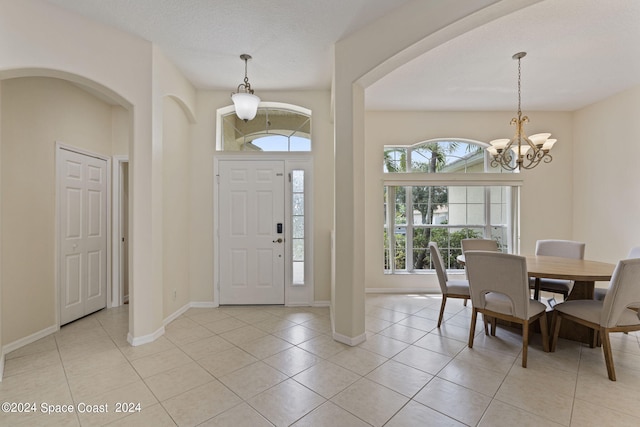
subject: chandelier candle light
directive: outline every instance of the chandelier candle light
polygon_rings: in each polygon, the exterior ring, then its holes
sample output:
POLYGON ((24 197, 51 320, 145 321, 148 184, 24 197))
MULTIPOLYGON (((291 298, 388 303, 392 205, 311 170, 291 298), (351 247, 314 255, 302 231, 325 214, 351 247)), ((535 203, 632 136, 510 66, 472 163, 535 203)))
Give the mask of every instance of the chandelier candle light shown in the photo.
POLYGON ((552 157, 549 152, 557 140, 555 139, 549 139, 551 133, 540 133, 527 137, 523 128, 524 123, 529 123, 528 117, 522 115, 521 106, 521 70, 520 61, 526 54, 526 52, 515 53, 512 58, 518 60, 518 106, 517 117, 512 118, 511 124, 516 126, 516 132, 514 138, 510 139, 499 139, 490 141, 490 146, 486 150, 492 155, 491 166, 496 167, 500 166, 505 169, 509 170, 522 169, 532 169, 542 162, 547 163, 552 162, 552 157))
POLYGON ((245 63, 245 73, 244 82, 239 85, 236 92, 231 95, 232 100, 234 104, 237 116, 246 122, 255 118, 260 100, 258 96, 254 95, 254 90, 252 89, 247 76, 247 61, 252 58, 249 54, 243 54, 239 56, 245 63))

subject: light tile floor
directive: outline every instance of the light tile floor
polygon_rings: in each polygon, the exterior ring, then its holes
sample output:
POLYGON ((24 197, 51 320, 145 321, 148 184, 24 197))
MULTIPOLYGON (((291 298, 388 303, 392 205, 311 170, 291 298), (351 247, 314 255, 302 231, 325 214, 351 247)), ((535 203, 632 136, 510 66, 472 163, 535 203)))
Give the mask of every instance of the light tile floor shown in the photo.
POLYGON ((166 334, 153 343, 137 347, 128 346, 125 339, 128 328, 127 306, 99 312, 64 327, 58 332, 7 355, 4 380, 0 385, 0 401, 31 405, 32 413, 13 414, 0 413, 0 425, 123 426, 342 426, 570 426, 640 426, 640 334, 615 334, 612 340, 618 382, 608 381, 601 349, 561 340, 555 353, 543 353, 537 333, 529 349, 528 369, 521 368, 521 337, 514 331, 499 327, 496 337, 486 337, 480 324, 473 349, 466 347, 471 310, 459 300, 448 300, 444 326, 436 328, 440 297, 433 295, 367 295, 366 302, 367 341, 354 348, 332 340, 328 308, 232 307, 190 310, 167 326, 166 334), (119 402, 140 404, 131 408, 116 406, 119 402), (54 413, 68 409, 73 404, 74 413, 54 413), (116 409, 132 409, 134 413, 120 412, 116 409))

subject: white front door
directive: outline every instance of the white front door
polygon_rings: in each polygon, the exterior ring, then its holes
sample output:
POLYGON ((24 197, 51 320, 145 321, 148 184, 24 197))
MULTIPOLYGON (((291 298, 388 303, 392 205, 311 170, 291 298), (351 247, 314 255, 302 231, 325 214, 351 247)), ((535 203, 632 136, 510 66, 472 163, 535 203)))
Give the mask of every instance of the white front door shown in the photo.
POLYGON ((284 254, 285 250, 284 235, 284 161, 238 161, 224 160, 219 162, 219 230, 220 304, 284 304, 284 254))
POLYGON ((64 149, 59 149, 58 173, 59 221, 59 235, 60 319, 62 325, 105 307, 107 298, 107 164, 105 160, 81 154, 64 149))

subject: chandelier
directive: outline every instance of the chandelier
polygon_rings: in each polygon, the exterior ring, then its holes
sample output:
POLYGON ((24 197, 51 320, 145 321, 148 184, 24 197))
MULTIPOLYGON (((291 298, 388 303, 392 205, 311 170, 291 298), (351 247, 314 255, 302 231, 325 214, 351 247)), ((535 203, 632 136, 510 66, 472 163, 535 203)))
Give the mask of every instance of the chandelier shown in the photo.
POLYGON ((542 162, 547 163, 552 162, 552 157, 549 152, 557 140, 555 139, 549 139, 551 133, 541 133, 532 135, 527 137, 522 126, 529 121, 528 117, 522 115, 521 106, 521 67, 520 62, 523 57, 526 56, 526 52, 518 52, 511 57, 518 60, 518 104, 517 117, 512 118, 511 124, 516 126, 515 136, 511 139, 497 139, 489 142, 490 146, 486 148, 492 157, 491 162, 491 167, 496 167, 500 166, 505 169, 512 171, 516 169, 532 169, 542 162))
POLYGON ((239 56, 245 63, 245 73, 244 82, 239 85, 236 92, 232 93, 231 97, 235 107, 236 114, 238 117, 246 122, 255 118, 260 100, 258 96, 254 95, 254 90, 252 89, 247 76, 247 61, 253 57, 247 54, 243 54, 239 56))

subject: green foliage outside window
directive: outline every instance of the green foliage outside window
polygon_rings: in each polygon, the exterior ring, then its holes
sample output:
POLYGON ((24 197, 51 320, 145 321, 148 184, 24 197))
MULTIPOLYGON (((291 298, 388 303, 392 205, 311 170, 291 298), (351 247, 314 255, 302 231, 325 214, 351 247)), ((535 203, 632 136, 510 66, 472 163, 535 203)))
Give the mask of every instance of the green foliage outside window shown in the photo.
MULTIPOLYGON (((457 229, 453 232, 451 228, 442 227, 437 228, 419 228, 414 230, 414 251, 412 263, 412 270, 418 270, 433 269, 428 248, 428 242, 432 241, 436 243, 440 249, 446 268, 451 269, 460 269, 464 268, 457 262, 457 256, 462 253, 461 244, 461 240, 467 238, 482 238, 482 233, 476 230, 468 228, 457 229)), ((406 240, 406 234, 396 233, 395 240, 394 270, 405 270, 407 267, 406 240)), ((390 269, 389 260, 390 253, 388 248, 387 229, 384 233, 385 245, 385 270, 390 269)))

